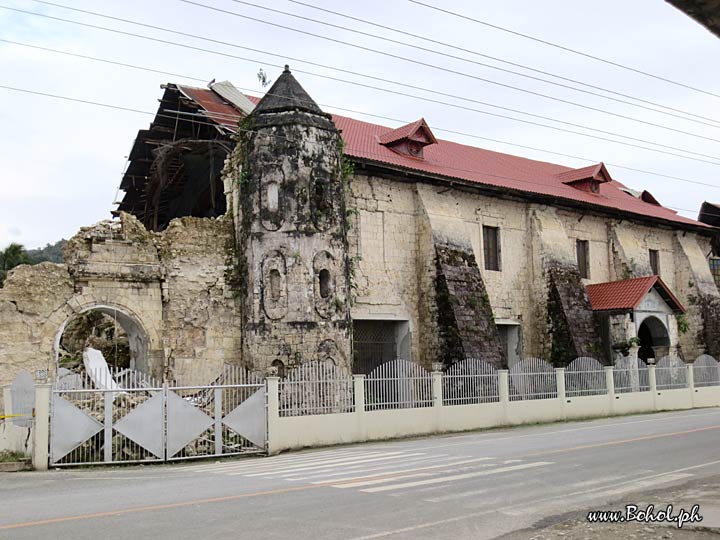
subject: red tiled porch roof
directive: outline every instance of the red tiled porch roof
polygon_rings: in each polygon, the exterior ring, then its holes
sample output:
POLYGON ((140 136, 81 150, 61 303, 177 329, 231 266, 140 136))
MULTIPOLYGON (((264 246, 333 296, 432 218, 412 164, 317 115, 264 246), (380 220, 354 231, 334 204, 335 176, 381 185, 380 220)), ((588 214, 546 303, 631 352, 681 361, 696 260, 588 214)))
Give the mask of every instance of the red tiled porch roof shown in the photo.
POLYGON ((630 310, 636 309, 645 296, 654 288, 659 292, 667 304, 675 311, 684 313, 685 309, 659 276, 643 277, 603 283, 587 285, 586 288, 593 311, 607 311, 630 310))

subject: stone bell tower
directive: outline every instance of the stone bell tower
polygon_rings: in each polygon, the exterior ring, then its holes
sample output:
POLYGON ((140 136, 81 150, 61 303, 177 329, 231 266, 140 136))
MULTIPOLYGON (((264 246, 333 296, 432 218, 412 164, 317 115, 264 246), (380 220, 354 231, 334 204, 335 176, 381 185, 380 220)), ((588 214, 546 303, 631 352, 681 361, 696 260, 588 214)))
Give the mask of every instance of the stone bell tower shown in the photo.
POLYGON ((331 360, 337 365, 350 367, 351 333, 344 179, 341 174, 342 147, 340 135, 329 114, 324 113, 300 85, 287 67, 250 115, 240 126, 240 139, 232 161, 241 165, 235 169, 234 193, 235 197, 239 288, 242 296, 243 324, 243 361, 260 369, 272 366, 293 366, 309 360, 331 360))

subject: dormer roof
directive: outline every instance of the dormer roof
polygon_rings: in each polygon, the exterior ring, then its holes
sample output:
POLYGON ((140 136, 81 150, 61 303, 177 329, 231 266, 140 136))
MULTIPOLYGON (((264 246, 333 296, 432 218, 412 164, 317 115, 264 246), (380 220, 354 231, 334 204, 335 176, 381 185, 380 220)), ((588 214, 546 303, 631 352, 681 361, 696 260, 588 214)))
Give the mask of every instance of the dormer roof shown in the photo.
POLYGON ((572 185, 579 182, 588 181, 595 181, 599 183, 604 183, 612 181, 612 178, 608 172, 604 164, 601 161, 600 163, 582 168, 574 169, 557 174, 557 178, 563 183, 568 185, 572 185))
POLYGON ((422 149, 427 145, 437 144, 437 141, 424 118, 420 118, 419 120, 382 134, 378 138, 379 143, 401 154, 423 159, 423 154, 422 149))

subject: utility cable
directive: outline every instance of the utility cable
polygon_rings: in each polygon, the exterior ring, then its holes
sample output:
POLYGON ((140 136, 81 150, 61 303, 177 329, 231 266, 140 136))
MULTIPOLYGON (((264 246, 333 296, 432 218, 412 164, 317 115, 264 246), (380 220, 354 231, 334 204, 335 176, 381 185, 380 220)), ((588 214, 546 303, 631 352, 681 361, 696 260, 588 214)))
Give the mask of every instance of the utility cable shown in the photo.
MULTIPOLYGON (((133 108, 120 106, 83 99, 4 85, 0 85, 0 88, 13 91, 78 103, 131 112, 176 120, 178 116, 151 112, 133 108)), ((516 177, 495 174, 484 171, 443 165, 443 169, 487 176, 493 178, 512 181, 520 183, 548 188, 548 184, 516 177)), ((357 159, 371 159, 376 156, 379 162, 386 161, 386 156, 374 152, 362 151, 363 157, 353 156, 357 159)), ((695 210, 662 205, 658 208, 676 210, 694 213, 695 210)), ((626 212, 653 218, 671 220, 670 217, 650 216, 627 210, 621 210, 626 212)), ((601 195, 605 200, 628 201, 623 197, 615 197, 607 195, 601 195)), ((249 133, 260 133, 256 130, 237 127, 235 131, 249 133)), ((268 136, 289 141, 291 140, 286 137, 270 133, 264 133, 268 136)), ((198 122, 208 126, 219 127, 216 122, 208 121, 198 122)), ((322 143, 314 142, 307 143, 322 146, 322 143)), ((396 165, 401 168, 413 170, 412 168, 396 165)), ((208 111, 208 117, 216 114, 208 111)), ((596 204, 594 205, 607 208, 606 205, 596 204)), ((539 190, 535 193, 547 195, 539 190)), ((628 197, 638 198, 628 193, 628 197)), ((707 184, 718 189, 719 186, 707 184)), ((592 202, 582 201, 588 204, 593 204, 592 202)), ((491 184, 486 184, 493 187, 498 187, 491 184)), ((466 181, 473 182, 473 180, 465 179, 466 181)), ((480 181, 476 183, 483 185, 480 181)))
POLYGON ((204 4, 193 0, 176 0, 180 2, 225 14, 249 20, 270 26, 321 39, 402 61, 471 79, 565 104, 566 104, 642 124, 689 136, 720 143, 720 139, 702 135, 657 123, 591 106, 524 88, 481 77, 453 69, 410 58, 402 55, 395 54, 350 42, 273 22, 204 4))
MULTIPOLYGON (((286 0, 289 2, 309 8, 393 32, 460 51, 537 73, 584 86, 651 105, 712 122, 720 123, 720 120, 711 118, 686 111, 613 90, 545 71, 499 57, 492 56, 445 42, 434 39, 428 36, 416 34, 357 17, 335 11, 298 0, 286 0)), ((256 5, 240 0, 231 0, 236 2, 251 5, 256 5)))
MULTIPOLYGON (((577 84, 605 92, 661 107, 661 109, 640 104, 550 80, 514 70, 493 65, 403 41, 335 24, 315 18, 308 17, 243 0, 229 0, 235 3, 256 8, 345 31, 422 51, 522 77, 631 106, 680 119, 720 129, 720 121, 669 107, 586 83, 513 62, 442 42, 433 39, 354 17, 294 0, 288 1, 327 13, 353 20, 425 41, 434 43, 495 61, 577 84), (672 110, 683 114, 675 114, 662 109, 672 110), (696 118, 690 118, 682 115, 688 115, 696 118), (697 120, 696 117, 708 121, 697 120)), ((42 3, 52 5, 56 4, 42 0, 33 0, 42 3)))
POLYGON ((720 98, 720 94, 705 90, 661 76, 650 73, 639 69, 606 59, 575 49, 555 43, 533 36, 516 31, 478 19, 459 13, 448 10, 417 0, 407 0, 410 2, 440 12, 473 22, 540 43, 591 59, 648 77, 714 97, 720 98))
MULTIPOLYGON (((718 164, 717 162, 664 151, 644 146, 540 123, 455 104, 402 92, 303 70, 295 69, 295 72, 343 83, 438 104, 459 109, 572 134, 682 158, 712 164, 718 164)), ((204 48, 101 26, 9 7, 0 5, 0 9, 4 9, 41 17, 118 34, 208 53, 252 63, 260 62, 273 67, 282 68, 283 66, 204 48)), ((690 154, 717 160, 718 157, 630 136, 541 116, 526 112, 518 111, 520 114, 547 119, 554 122, 571 125, 597 132, 612 135, 690 154)), ((281 57, 281 55, 209 38, 101 14, 94 15, 150 28, 242 49, 249 50, 272 56, 281 57)), ((285 59, 318 66, 337 71, 346 72, 395 84, 403 84, 372 76, 366 75, 291 57, 284 57, 285 59)), ((515 112, 516 110, 490 104, 485 104, 492 107, 515 112)))
MULTIPOLYGON (((79 58, 128 68, 156 73, 171 75, 178 78, 202 82, 204 83, 207 79, 183 74, 179 74, 131 64, 40 46, 0 38, 0 42, 16 45, 79 58)), ((520 148, 583 161, 590 163, 597 163, 602 160, 593 159, 532 146, 525 145, 508 141, 440 127, 433 126, 433 131, 448 133, 501 144, 513 147, 520 148)), ((646 170, 615 163, 605 162, 610 166, 659 177, 700 185, 712 187, 720 187, 716 185, 658 172, 646 170)), ((343 107, 321 103, 320 106, 398 123, 402 125, 410 123, 410 121, 343 107)), ((243 117, 239 115, 227 115, 215 112, 213 116, 228 116, 229 120, 238 121, 243 117)), ((239 90, 246 92, 256 92, 256 90, 242 87, 235 87, 239 90)))

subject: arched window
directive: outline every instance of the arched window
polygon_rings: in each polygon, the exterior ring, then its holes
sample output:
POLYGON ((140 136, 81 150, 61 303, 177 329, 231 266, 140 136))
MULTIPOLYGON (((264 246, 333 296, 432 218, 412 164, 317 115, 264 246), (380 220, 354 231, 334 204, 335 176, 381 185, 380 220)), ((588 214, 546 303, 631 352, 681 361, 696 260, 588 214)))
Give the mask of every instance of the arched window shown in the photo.
POLYGON ((332 288, 331 277, 330 272, 326 269, 322 269, 319 273, 319 282, 320 296, 323 298, 328 298, 332 292, 332 288))
POLYGON ((276 368, 277 368, 277 376, 281 378, 285 378, 286 374, 286 367, 284 363, 280 360, 278 359, 272 362, 272 366, 276 368))
POLYGON ((279 300, 281 295, 281 277, 280 272, 276 269, 271 269, 269 273, 270 289, 270 295, 273 300, 279 300))

